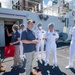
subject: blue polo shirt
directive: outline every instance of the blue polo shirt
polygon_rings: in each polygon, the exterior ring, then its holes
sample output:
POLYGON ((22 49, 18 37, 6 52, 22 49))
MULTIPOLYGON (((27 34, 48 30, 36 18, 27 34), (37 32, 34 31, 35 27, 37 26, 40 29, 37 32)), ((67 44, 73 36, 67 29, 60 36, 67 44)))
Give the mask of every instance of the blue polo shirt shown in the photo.
MULTIPOLYGON (((26 30, 22 32, 21 40, 26 40, 31 41, 37 39, 35 37, 35 33, 27 28, 26 30)), ((34 44, 27 44, 23 43, 23 48, 25 53, 26 53, 30 52, 35 51, 36 45, 34 44)))
MULTIPOLYGON (((12 43, 18 41, 18 38, 20 38, 20 33, 18 32, 14 33, 14 32, 11 33, 12 35, 11 41, 12 43)), ((16 45, 20 45, 20 41, 19 43, 13 44, 16 45)))

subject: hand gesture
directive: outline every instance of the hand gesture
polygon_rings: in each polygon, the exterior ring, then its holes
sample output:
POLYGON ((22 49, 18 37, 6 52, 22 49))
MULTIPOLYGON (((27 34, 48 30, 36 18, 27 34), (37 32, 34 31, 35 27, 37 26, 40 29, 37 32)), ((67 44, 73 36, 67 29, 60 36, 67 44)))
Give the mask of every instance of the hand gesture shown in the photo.
POLYGON ((37 44, 39 42, 36 40, 32 40, 32 42, 33 44, 37 44))
POLYGON ((13 45, 13 43, 10 43, 10 45, 13 45))

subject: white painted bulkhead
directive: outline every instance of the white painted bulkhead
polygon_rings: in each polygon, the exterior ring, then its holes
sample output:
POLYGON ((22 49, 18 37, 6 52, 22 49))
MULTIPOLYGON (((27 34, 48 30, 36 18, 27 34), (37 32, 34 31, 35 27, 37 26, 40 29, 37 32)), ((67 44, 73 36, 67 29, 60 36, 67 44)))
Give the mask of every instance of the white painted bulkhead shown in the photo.
MULTIPOLYGON (((40 23, 42 23, 43 29, 46 29, 44 30, 48 31, 48 24, 52 22, 55 24, 55 30, 58 30, 59 32, 63 32, 63 28, 65 24, 66 23, 61 22, 60 18, 59 20, 58 17, 53 16, 49 16, 48 20, 44 21, 46 20, 40 20, 39 15, 39 13, 34 13, 27 11, 21 11, 8 9, 0 8, 0 19, 4 20, 3 21, 7 19, 8 20, 12 20, 10 21, 14 20, 17 21, 22 20, 22 22, 21 23, 25 25, 26 28, 27 26, 27 19, 31 19, 35 21, 34 30, 38 29, 37 28, 37 24, 40 23)), ((45 16, 44 13, 43 16, 45 16)), ((19 24, 20 26, 20 23, 19 24)))
POLYGON ((4 29, 4 21, 0 19, 0 47, 5 46, 5 40, 4 29))
MULTIPOLYGON (((10 10, 11 9, 1 9, 0 7, 0 18, 4 18, 17 19, 23 19, 23 24, 27 25, 27 19, 31 19, 35 21, 35 27, 34 28, 35 30, 38 23, 42 23, 44 29, 47 30, 48 30, 47 27, 49 23, 53 22, 55 25, 55 30, 59 30, 59 32, 62 32, 63 30, 63 28, 65 24, 58 19, 58 17, 53 16, 49 16, 48 20, 47 21, 41 20, 40 21, 39 14, 26 11, 10 10)), ((44 16, 44 15, 43 14, 43 16, 44 16)))

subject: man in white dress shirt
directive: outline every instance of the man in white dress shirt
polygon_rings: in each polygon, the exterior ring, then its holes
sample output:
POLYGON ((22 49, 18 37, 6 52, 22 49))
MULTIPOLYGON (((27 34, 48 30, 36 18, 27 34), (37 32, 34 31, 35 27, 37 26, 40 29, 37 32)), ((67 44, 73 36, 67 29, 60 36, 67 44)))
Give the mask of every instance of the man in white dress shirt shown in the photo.
POLYGON ((73 61, 75 54, 75 26, 70 30, 69 34, 71 35, 72 39, 70 45, 70 49, 69 53, 70 57, 68 66, 64 67, 68 69, 69 68, 73 68, 73 61))
POLYGON ((50 23, 48 27, 49 29, 49 30, 46 34, 46 38, 45 36, 46 42, 46 60, 45 65, 46 67, 48 63, 49 64, 50 50, 52 52, 53 58, 53 66, 57 67, 57 54, 56 56, 57 50, 56 52, 57 49, 56 44, 56 40, 58 40, 59 36, 57 32, 55 31, 54 30, 54 24, 52 23, 50 23))
POLYGON ((38 39, 38 44, 36 46, 36 52, 37 50, 36 54, 37 62, 39 59, 39 51, 41 47, 41 59, 44 59, 44 40, 46 32, 44 29, 43 31, 42 24, 39 23, 37 27, 38 28, 35 33, 36 37, 37 41, 38 39))

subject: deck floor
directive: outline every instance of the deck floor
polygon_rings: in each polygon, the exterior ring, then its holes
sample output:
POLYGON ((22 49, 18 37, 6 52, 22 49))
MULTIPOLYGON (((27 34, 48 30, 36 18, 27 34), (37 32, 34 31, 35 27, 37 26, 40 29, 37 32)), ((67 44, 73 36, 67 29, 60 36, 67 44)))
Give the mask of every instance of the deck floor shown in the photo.
MULTIPOLYGON (((50 53, 50 60, 49 65, 45 67, 44 64, 44 60, 43 62, 40 58, 39 62, 36 62, 35 58, 36 60, 36 53, 35 56, 33 63, 33 67, 34 67, 38 66, 42 71, 42 73, 37 75, 75 75, 75 58, 74 61, 74 68, 72 69, 65 69, 65 66, 67 66, 69 61, 69 46, 61 46, 63 47, 59 47, 57 51, 58 65, 58 67, 57 68, 53 68, 52 55, 52 53, 50 53)), ((1 72, 0 75, 27 75, 25 73, 25 69, 19 69, 15 70, 10 67, 13 65, 13 58, 8 58, 4 60, 3 64, 6 65, 6 71, 5 72, 1 72)), ((44 58, 45 56, 45 51, 44 53, 44 58)), ((40 53, 39 56, 41 59, 40 53)))

